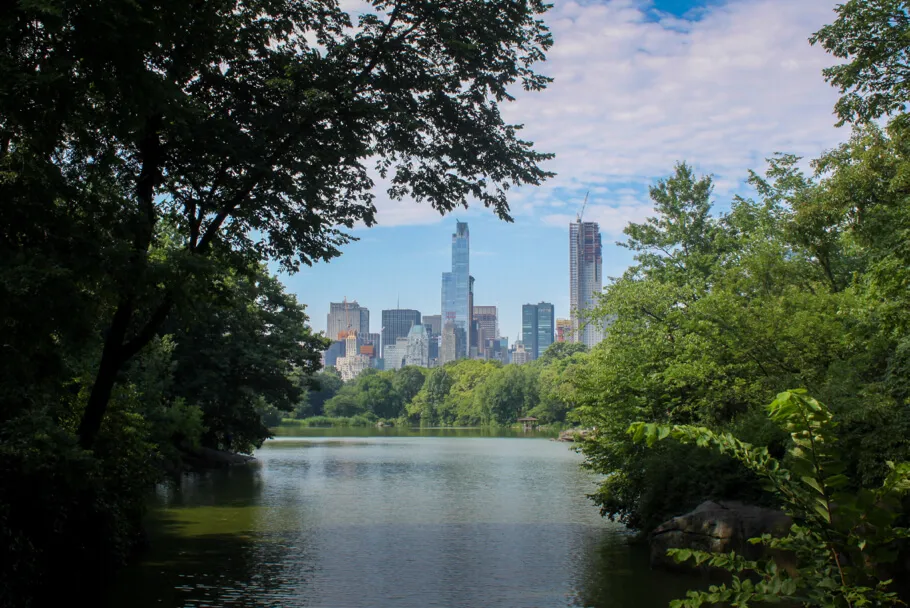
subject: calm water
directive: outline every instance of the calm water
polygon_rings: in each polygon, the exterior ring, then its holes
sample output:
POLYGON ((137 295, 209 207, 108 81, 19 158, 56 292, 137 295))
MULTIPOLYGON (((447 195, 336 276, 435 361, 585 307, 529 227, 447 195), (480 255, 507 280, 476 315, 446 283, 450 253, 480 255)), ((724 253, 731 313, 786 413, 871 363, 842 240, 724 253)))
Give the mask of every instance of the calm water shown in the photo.
POLYGON ((620 608, 666 606, 668 600, 680 596, 693 580, 649 571, 646 550, 629 547, 623 528, 602 520, 586 497, 596 480, 578 467, 581 458, 562 444, 545 439, 448 436, 278 437, 257 452, 257 466, 185 478, 179 487, 159 489, 152 527, 152 549, 143 562, 124 573, 109 598, 108 606, 379 607, 525 607, 584 606, 620 608))

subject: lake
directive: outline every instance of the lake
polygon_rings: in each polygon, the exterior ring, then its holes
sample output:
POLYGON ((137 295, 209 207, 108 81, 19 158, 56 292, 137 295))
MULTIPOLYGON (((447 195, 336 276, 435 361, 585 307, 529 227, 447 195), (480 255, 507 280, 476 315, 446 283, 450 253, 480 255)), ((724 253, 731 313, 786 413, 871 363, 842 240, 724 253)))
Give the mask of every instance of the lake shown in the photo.
POLYGON ((264 607, 523 607, 588 606, 601 608, 662 608, 692 585, 693 579, 649 570, 646 547, 630 546, 625 528, 602 519, 586 495, 596 487, 596 477, 580 468, 581 457, 565 444, 542 438, 476 436, 483 432, 425 431, 406 436, 384 429, 332 429, 329 437, 324 429, 293 429, 294 437, 285 428, 257 452, 254 466, 185 477, 179 485, 158 488, 150 523, 151 549, 140 563, 124 571, 107 599, 108 606, 157 607, 211 606, 264 607))

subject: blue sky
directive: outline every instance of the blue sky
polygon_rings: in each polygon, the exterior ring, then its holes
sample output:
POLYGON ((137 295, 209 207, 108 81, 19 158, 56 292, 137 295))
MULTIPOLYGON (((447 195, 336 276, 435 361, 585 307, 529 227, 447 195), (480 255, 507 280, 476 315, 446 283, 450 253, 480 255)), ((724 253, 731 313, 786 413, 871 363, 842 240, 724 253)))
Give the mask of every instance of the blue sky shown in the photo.
MULTIPOLYGON (((547 18, 556 42, 540 71, 556 78, 545 93, 521 94, 502 111, 507 121, 525 125, 524 137, 536 142, 538 149, 558 155, 546 166, 558 176, 538 189, 520 188, 510 200, 515 222, 507 225, 479 206, 444 217, 411 201, 390 201, 377 179, 378 226, 353 232, 361 240, 346 247, 341 258, 281 278, 307 307, 314 329, 324 331, 329 302, 347 298, 370 308, 372 331, 380 330, 380 311, 397 305, 439 315, 441 275, 450 266, 450 238, 456 218, 469 223, 476 305, 498 305, 501 333, 514 340, 520 328, 521 304, 542 301, 555 303, 557 317, 568 317, 568 226, 588 189, 591 193, 585 218, 600 223, 604 239, 604 277, 620 275, 632 260, 628 251, 614 245, 628 221, 641 221, 652 212, 646 186, 671 172, 676 161, 686 160, 700 172, 714 175, 716 208, 723 212, 733 194, 749 194, 743 183, 749 169, 764 170, 764 159, 776 152, 792 152, 811 159, 848 136, 834 127, 832 111, 837 93, 823 81, 819 71, 833 61, 823 51, 808 44, 809 35, 832 20, 834 0, 556 0, 547 18)), ((344 0, 355 11, 358 0, 344 0)))

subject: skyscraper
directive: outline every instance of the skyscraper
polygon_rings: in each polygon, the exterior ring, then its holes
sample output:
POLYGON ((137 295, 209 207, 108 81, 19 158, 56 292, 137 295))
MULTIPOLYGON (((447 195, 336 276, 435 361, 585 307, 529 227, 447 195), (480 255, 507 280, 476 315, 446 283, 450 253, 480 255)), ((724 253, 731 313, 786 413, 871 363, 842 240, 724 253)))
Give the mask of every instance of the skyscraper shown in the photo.
POLYGON ((591 320, 590 312, 596 305, 596 295, 602 293, 602 244, 598 224, 594 222, 582 222, 580 218, 570 225, 570 304, 572 330, 571 341, 583 343, 591 348, 603 339, 603 323, 599 320, 591 320))
POLYGON ((463 328, 456 326, 454 322, 449 322, 444 325, 440 345, 439 361, 441 365, 455 360, 459 358, 458 353, 465 353, 465 348, 466 334, 463 328))
POLYGON ((535 360, 554 342, 554 333, 555 319, 554 308, 551 303, 541 302, 537 304, 527 304, 522 306, 522 339, 523 345, 531 360, 535 360))
POLYGON ((538 317, 537 336, 536 351, 535 349, 534 359, 539 358, 555 340, 555 313, 553 304, 549 303, 541 302, 537 306, 538 317))
POLYGON ((338 303, 330 302, 330 310, 327 316, 327 328, 326 335, 330 340, 345 339, 347 335, 343 336, 339 335, 350 329, 356 331, 359 335, 364 336, 369 333, 370 325, 369 310, 359 305, 356 301, 345 301, 338 303))
POLYGON ((423 315, 422 323, 427 326, 431 336, 439 336, 442 332, 442 319, 441 315, 423 315))
POLYGON ((419 311, 410 309, 392 309, 382 311, 382 349, 383 359, 385 356, 385 348, 396 344, 397 338, 406 338, 412 326, 421 324, 421 315, 419 311))
MULTIPOLYGON (((470 299, 471 291, 471 281, 469 263, 469 232, 467 223, 456 222, 456 231, 452 236, 452 263, 451 272, 444 272, 442 276, 441 305, 442 325, 451 322, 465 332, 465 337, 469 338, 470 327, 472 319, 470 299)), ((467 350, 462 346, 464 350, 460 350, 456 356, 461 358, 467 355, 467 350)))
POLYGON ((408 343, 406 361, 406 365, 410 365, 422 367, 429 367, 429 336, 424 325, 414 325, 410 330, 408 336, 408 343))
MULTIPOLYGON (((483 354, 487 349, 487 343, 488 341, 499 337, 498 326, 497 308, 494 306, 473 306, 473 315, 477 333, 476 341, 483 354)), ((484 353, 484 358, 488 358, 484 353)))

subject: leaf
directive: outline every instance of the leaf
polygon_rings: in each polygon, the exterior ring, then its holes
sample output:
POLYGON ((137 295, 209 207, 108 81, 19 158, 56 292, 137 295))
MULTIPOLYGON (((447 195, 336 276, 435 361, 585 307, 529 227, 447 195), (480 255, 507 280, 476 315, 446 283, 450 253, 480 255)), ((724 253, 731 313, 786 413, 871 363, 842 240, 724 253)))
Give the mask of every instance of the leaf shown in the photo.
POLYGON ((802 476, 801 479, 805 484, 817 491, 820 495, 824 496, 825 493, 818 481, 818 480, 813 477, 809 476, 802 476))
POLYGON ((827 523, 831 523, 830 515, 828 511, 827 506, 823 503, 821 504, 815 504, 813 507, 815 512, 821 516, 827 523))
POLYGON ((687 560, 692 556, 692 550, 688 549, 678 549, 671 554, 674 559, 679 563, 685 562, 687 560))

